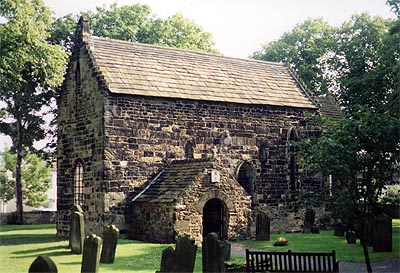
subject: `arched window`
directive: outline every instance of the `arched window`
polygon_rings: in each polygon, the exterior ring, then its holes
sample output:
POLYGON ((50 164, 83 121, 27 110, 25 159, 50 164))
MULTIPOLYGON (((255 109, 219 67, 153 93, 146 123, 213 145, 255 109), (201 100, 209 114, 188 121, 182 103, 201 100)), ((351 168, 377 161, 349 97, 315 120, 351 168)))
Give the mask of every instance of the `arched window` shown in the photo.
POLYGON ((84 166, 82 161, 78 160, 75 164, 74 177, 74 205, 83 205, 84 197, 84 193, 83 176, 84 166))
POLYGON ((291 128, 289 132, 288 142, 289 148, 289 163, 290 183, 290 190, 296 190, 298 186, 299 173, 298 162, 298 156, 296 155, 297 149, 297 148, 294 143, 295 142, 299 140, 298 134, 294 128, 291 128))
POLYGON ((248 193, 251 195, 254 193, 254 187, 256 176, 256 172, 254 168, 249 162, 245 161, 240 166, 237 173, 237 180, 239 183, 246 191, 248 193))
POLYGON ((193 159, 194 157, 194 150, 193 146, 194 146, 192 142, 190 141, 188 141, 185 146, 185 158, 188 159, 193 159))

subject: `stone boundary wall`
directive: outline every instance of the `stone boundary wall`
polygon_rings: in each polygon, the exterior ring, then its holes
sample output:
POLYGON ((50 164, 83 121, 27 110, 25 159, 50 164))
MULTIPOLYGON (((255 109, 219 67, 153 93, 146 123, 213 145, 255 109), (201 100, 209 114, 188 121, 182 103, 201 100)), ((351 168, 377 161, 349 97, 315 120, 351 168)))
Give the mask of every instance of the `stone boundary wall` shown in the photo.
MULTIPOLYGON (((24 218, 23 224, 55 224, 56 222, 56 211, 32 211, 30 212, 24 212, 23 215, 23 220, 24 218)), ((14 212, 10 213, 0 213, 0 225, 15 224, 16 217, 14 212)))

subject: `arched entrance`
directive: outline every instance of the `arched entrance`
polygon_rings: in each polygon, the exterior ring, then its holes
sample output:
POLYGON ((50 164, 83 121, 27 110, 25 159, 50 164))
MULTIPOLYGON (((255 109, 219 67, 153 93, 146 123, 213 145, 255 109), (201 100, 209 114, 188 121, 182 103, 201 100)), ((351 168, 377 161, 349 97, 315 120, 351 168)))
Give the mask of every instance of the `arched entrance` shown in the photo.
POLYGON ((203 237, 207 236, 208 233, 214 232, 218 235, 220 239, 227 239, 227 209, 225 204, 220 199, 215 198, 208 200, 205 204, 203 208, 203 237))

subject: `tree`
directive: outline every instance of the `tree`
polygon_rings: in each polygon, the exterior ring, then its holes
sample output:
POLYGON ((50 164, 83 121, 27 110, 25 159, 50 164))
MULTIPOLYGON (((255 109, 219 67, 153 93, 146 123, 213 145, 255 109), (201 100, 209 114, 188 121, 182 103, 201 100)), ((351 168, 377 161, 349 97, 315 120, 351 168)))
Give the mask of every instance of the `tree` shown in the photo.
POLYGON ((331 26, 325 21, 321 19, 309 19, 295 26, 294 29, 283 34, 279 40, 265 44, 261 50, 254 53, 252 57, 256 59, 277 62, 282 62, 288 65, 298 76, 309 92, 315 95, 326 94, 328 91, 329 83, 325 76, 322 64, 322 60, 334 43, 333 36, 335 28, 331 26))
POLYGON ((50 45, 45 41, 48 36, 48 27, 51 23, 50 11, 46 8, 41 0, 2 0, 0 4, 0 15, 6 19, 6 23, 0 26, 0 46, 1 50, 0 69, 0 99, 3 103, 0 110, 0 132, 10 136, 13 144, 10 150, 16 154, 15 171, 17 222, 23 223, 22 190, 21 171, 22 160, 26 149, 32 147, 34 141, 44 139, 45 131, 42 126, 45 122, 42 117, 43 108, 50 104, 55 94, 54 87, 58 86, 63 81, 63 71, 65 70, 66 54, 59 45, 50 45))
POLYGON ((330 122, 326 120, 320 124, 323 129, 322 135, 314 141, 309 140, 302 143, 302 151, 303 165, 308 169, 315 172, 334 175, 340 183, 334 192, 336 200, 343 194, 349 197, 345 200, 350 206, 350 213, 359 217, 362 242, 363 249, 368 272, 372 272, 367 245, 366 228, 371 225, 379 207, 378 203, 384 187, 394 181, 394 174, 399 171, 399 156, 400 148, 399 143, 400 121, 387 112, 381 113, 362 106, 351 118, 345 118, 337 122, 330 122))
POLYGON ((179 13, 166 19, 159 18, 155 18, 152 14, 150 7, 146 5, 136 4, 135 5, 118 7, 117 4, 113 4, 108 8, 104 7, 97 7, 95 12, 82 12, 78 15, 69 15, 56 19, 52 25, 49 41, 54 44, 61 44, 69 47, 73 39, 73 34, 79 17, 83 16, 89 21, 93 35, 98 36, 143 43, 162 45, 179 48, 191 49, 212 52, 217 52, 213 48, 214 42, 211 34, 205 31, 194 22, 185 18, 179 13))
MULTIPOLYGON (((340 27, 335 29, 328 26, 317 28, 322 22, 309 20, 295 27, 293 31, 284 34, 278 41, 266 45, 263 50, 254 54, 254 58, 285 62, 295 70, 310 92, 315 96, 325 93, 335 96, 344 114, 344 118, 337 122, 321 121, 322 135, 314 141, 307 140, 300 144, 304 167, 314 172, 335 176, 343 187, 334 192, 334 199, 345 207, 344 201, 350 204, 350 212, 360 218, 364 256, 368 272, 372 272, 366 240, 365 227, 372 223, 372 219, 377 212, 379 197, 386 185, 393 181, 394 173, 398 169, 399 163, 400 102, 399 98, 400 54, 400 34, 398 30, 399 20, 386 20, 363 13, 354 16, 340 27), (344 193, 348 198, 340 198, 344 193)), ((398 11, 398 0, 390 1, 393 10, 398 11)))
MULTIPOLYGON (((25 205, 33 207, 40 207, 47 198, 46 193, 50 186, 51 181, 50 174, 50 166, 39 156, 33 153, 27 152, 22 161, 21 168, 21 179, 22 193, 25 205)), ((13 154, 7 147, 3 152, 3 157, 5 172, 0 173, 0 198, 6 202, 12 199, 16 196, 16 171, 15 167, 17 154, 13 154)))

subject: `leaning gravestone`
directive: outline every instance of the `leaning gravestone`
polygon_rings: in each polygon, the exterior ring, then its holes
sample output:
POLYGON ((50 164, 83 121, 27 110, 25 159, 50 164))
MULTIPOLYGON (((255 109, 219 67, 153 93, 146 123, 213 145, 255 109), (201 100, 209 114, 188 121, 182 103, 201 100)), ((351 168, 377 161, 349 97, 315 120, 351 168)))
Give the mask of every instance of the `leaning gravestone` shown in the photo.
POLYGON ((84 217, 82 213, 76 211, 72 213, 71 218, 70 232, 69 234, 70 242, 70 246, 73 253, 77 254, 81 254, 83 250, 84 238, 84 217))
POLYGON ((87 236, 84 242, 84 246, 82 258, 81 273, 97 273, 99 265, 101 249, 102 245, 102 239, 94 234, 90 234, 92 235, 87 236))
POLYGON ((115 258, 116 247, 117 245, 119 234, 119 229, 114 225, 110 225, 105 228, 103 238, 103 245, 101 253, 101 257, 100 262, 103 263, 113 263, 115 258))
POLYGON ((312 209, 307 209, 306 213, 305 214, 303 229, 303 233, 307 234, 312 233, 312 229, 314 224, 315 218, 315 211, 312 209))
POLYGON ((173 247, 169 247, 164 250, 162 254, 161 264, 159 272, 193 272, 194 268, 196 255, 197 251, 197 247, 194 240, 192 240, 187 237, 179 238, 176 244, 176 250, 173 249, 173 247))
POLYGON ((263 212, 260 213, 256 215, 256 240, 264 240, 269 241, 270 239, 270 220, 268 216, 263 212))
MULTIPOLYGON (((72 218, 72 214, 75 212, 79 212, 83 214, 83 210, 80 205, 73 205, 75 206, 71 209, 70 220, 70 233, 72 229, 72 223, 73 225, 72 218)), ((71 237, 69 237, 69 248, 71 248, 71 237)))
POLYGON ((58 272, 56 264, 47 256, 43 255, 39 255, 33 262, 29 268, 29 273, 56 273, 58 272))
POLYGON ((203 272, 225 272, 225 267, 224 260, 225 262, 224 247, 224 243, 218 239, 218 235, 215 233, 209 233, 204 239, 202 245, 202 258, 203 272))
POLYGON ((392 251, 392 219, 386 215, 383 215, 385 214, 377 216, 374 220, 373 233, 372 238, 372 242, 373 250, 376 252, 383 252, 387 251, 388 252, 392 251))

